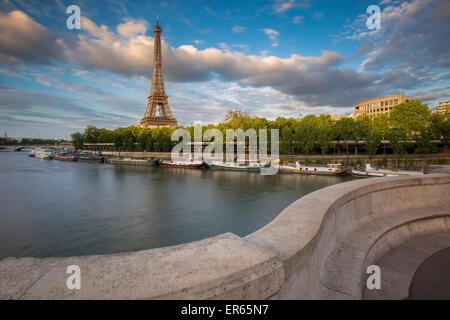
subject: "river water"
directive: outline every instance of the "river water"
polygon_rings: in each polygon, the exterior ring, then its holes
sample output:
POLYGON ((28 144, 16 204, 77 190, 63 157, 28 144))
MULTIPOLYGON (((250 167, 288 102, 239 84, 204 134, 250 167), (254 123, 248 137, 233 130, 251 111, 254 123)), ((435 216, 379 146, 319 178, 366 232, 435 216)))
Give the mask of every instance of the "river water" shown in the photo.
POLYGON ((320 188, 351 179, 346 177, 309 176, 285 174, 266 176, 255 173, 193 169, 182 169, 69 162, 29 158, 27 152, 0 152, 0 258, 29 256, 36 257, 85 255, 124 252, 168 246, 201 239, 227 232, 245 236, 270 222, 287 206, 302 196, 320 188))

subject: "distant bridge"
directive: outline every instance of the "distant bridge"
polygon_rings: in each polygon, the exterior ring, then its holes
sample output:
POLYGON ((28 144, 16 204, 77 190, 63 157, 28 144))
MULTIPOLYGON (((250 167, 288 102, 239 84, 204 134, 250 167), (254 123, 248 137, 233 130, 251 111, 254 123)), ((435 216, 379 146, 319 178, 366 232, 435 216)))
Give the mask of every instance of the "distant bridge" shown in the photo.
POLYGON ((72 145, 66 144, 59 145, 49 144, 45 144, 41 145, 4 145, 0 146, 0 150, 5 150, 22 151, 23 149, 27 149, 46 148, 58 149, 63 148, 72 148, 72 145))

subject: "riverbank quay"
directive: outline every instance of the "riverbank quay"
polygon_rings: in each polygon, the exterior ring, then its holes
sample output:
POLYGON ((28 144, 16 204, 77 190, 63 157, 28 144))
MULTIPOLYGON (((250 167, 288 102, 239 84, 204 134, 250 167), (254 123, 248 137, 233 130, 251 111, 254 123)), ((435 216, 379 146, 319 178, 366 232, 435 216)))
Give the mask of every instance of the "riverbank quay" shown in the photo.
MULTIPOLYGON (((280 155, 280 159, 283 164, 299 162, 308 165, 327 163, 338 163, 351 166, 359 166, 364 167, 368 164, 375 168, 401 169, 422 170, 431 165, 450 165, 450 153, 441 153, 439 154, 424 155, 410 154, 400 156, 392 155, 376 155, 372 156, 360 154, 360 155, 348 155, 343 154, 339 155, 328 154, 324 155, 280 155)), ((135 159, 154 159, 171 160, 171 152, 134 152, 112 151, 102 151, 102 155, 107 155, 113 157, 123 157, 135 159)))

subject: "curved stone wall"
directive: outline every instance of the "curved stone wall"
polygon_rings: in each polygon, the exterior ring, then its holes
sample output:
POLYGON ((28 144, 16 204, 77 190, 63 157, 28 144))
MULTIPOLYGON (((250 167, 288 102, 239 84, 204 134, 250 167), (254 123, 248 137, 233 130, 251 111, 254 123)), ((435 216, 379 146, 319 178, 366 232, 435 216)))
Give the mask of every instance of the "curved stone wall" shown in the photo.
POLYGON ((373 178, 348 182, 331 186, 312 193, 298 200, 284 210, 270 223, 261 229, 245 237, 241 238, 229 233, 203 240, 177 246, 120 254, 62 258, 10 258, 0 261, 0 298, 5 299, 265 299, 363 299, 367 265, 376 262, 392 248, 417 236, 435 232, 450 233, 450 175, 434 174, 414 177, 373 178), (67 268, 72 264, 81 268, 81 290, 66 289, 67 268))

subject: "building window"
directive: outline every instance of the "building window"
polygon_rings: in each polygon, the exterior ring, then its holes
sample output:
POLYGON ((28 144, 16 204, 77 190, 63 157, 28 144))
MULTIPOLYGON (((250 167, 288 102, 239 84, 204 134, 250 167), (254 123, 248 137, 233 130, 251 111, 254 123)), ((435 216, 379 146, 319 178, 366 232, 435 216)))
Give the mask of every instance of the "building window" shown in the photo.
POLYGON ((394 107, 390 107, 389 110, 392 110, 393 108, 394 107))
POLYGON ((385 103, 386 107, 388 105, 388 101, 386 99, 385 103))
POLYGON ((393 100, 389 100, 389 105, 393 105, 393 100))
POLYGON ((381 101, 381 106, 383 106, 383 101, 381 101))

